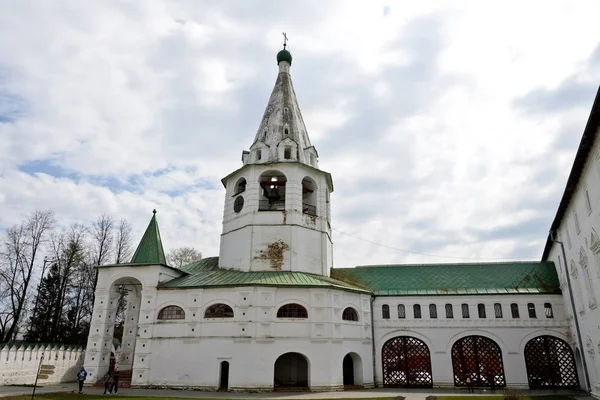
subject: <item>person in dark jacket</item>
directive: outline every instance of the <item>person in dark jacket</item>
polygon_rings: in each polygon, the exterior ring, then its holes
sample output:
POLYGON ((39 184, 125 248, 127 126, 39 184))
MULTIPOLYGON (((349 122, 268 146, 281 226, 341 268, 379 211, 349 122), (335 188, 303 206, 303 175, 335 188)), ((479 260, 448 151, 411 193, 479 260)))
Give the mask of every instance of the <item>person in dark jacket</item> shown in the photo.
POLYGON ((111 390, 112 378, 110 371, 109 371, 104 375, 103 379, 104 385, 104 393, 102 394, 111 394, 111 390))
POLYGON ((119 372, 118 367, 115 367, 113 374, 112 386, 111 391, 112 393, 117 394, 118 390, 119 378, 120 373, 119 372))
POLYGON ((87 376, 87 372, 82 365, 81 368, 77 373, 77 379, 79 387, 79 392, 81 395, 83 388, 83 386, 87 376))

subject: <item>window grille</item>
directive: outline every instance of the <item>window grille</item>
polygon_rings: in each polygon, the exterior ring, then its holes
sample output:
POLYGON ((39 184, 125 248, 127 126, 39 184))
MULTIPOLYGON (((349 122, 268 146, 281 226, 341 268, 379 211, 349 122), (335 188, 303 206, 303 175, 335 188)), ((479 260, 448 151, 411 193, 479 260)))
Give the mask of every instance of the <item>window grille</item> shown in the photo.
POLYGON ((453 305, 451 304, 447 304, 445 305, 446 317, 447 319, 451 319, 454 318, 453 311, 453 305))
POLYGON ((519 317, 520 319, 518 304, 516 303, 512 303, 511 306, 511 310, 512 318, 518 319, 519 317))
POLYGON ((229 306, 225 304, 219 303, 220 304, 215 304, 209 307, 205 312, 204 318, 233 318, 234 314, 233 309, 229 306))
POLYGON ((277 318, 308 318, 308 314, 306 309, 301 305, 294 303, 290 303, 280 307, 277 313, 277 318))
POLYGON ((414 318, 416 319, 420 319, 421 317, 421 307, 419 304, 415 304, 414 306, 413 304, 413 308, 414 318))
POLYGON ((536 312, 534 303, 528 303, 528 310, 529 318, 537 318, 536 316, 536 312))
POLYGON ((174 320, 183 319, 185 318, 185 314, 183 309, 177 306, 167 306, 160 311, 158 317, 159 320, 174 320))
POLYGON ((352 308, 350 306, 343 311, 342 318, 342 320, 353 321, 358 321, 358 315, 356 311, 352 308))
POLYGON ((503 314, 502 305, 499 303, 495 303, 494 305, 494 309, 495 317, 498 318, 503 318, 503 314))
POLYGON ((468 304, 462 304, 461 306, 462 314, 462 318, 470 318, 469 309, 469 308, 468 304))
POLYGON ((544 303, 544 307, 545 313, 546 318, 554 318, 553 313, 553 311, 551 303, 544 303))
POLYGON ((398 318, 401 319, 405 319, 406 317, 405 307, 404 304, 399 304, 397 307, 398 314, 398 318))
POLYGON ((486 318, 486 312, 485 305, 481 303, 479 304, 478 305, 478 314, 479 318, 486 318))
POLYGON ((436 319, 437 317, 437 306, 434 304, 430 304, 429 307, 430 318, 432 319, 436 319))
POLYGON ((382 318, 384 319, 388 319, 390 318, 390 314, 389 305, 385 304, 383 305, 382 306, 382 318))

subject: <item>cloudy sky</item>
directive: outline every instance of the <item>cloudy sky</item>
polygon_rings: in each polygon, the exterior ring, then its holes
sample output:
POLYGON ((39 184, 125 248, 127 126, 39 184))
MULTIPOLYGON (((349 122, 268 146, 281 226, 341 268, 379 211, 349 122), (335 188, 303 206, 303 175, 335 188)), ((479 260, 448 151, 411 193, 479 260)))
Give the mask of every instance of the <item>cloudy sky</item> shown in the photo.
POLYGON ((224 194, 220 179, 241 166, 241 151, 250 147, 277 75, 275 55, 281 47, 281 31, 287 32, 293 58, 292 77, 311 140, 319 151, 321 168, 332 173, 335 186, 332 204, 336 266, 415 262, 424 263, 539 258, 600 80, 600 1, 397 2, 391 1, 95 1, 0 1, 0 229, 6 229, 37 208, 53 208, 61 224, 89 223, 102 213, 131 220, 137 242, 156 207, 165 250, 185 245, 195 246, 207 256, 218 254, 224 194))

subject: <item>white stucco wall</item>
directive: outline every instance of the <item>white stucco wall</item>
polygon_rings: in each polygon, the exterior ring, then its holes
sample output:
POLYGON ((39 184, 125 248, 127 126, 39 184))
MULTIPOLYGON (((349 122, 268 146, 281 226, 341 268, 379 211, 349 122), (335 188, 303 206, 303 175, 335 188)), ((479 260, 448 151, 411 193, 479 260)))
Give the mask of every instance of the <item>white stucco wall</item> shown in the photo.
MULTIPOLYGON (((598 135, 581 174, 573 196, 558 230, 558 239, 564 243, 565 257, 559 244, 553 243, 548 258, 555 262, 567 306, 567 313, 573 337, 573 344, 585 359, 590 383, 590 388, 593 395, 600 398, 600 310, 599 306, 600 298, 600 246, 595 246, 600 230, 600 149, 598 135), (583 344, 582 350, 576 335, 575 320, 568 296, 573 296, 583 344), (567 271, 571 283, 572 293, 567 282, 567 271), (590 201, 589 208, 587 200, 588 196, 590 201)), ((581 385, 585 387, 582 378, 581 385)))
POLYGON ((0 386, 5 385, 33 385, 39 368, 42 354, 44 358, 41 364, 54 366, 54 374, 48 376, 48 378, 38 380, 38 385, 43 385, 64 382, 75 382, 77 372, 83 364, 84 351, 83 347, 72 347, 57 345, 22 344, 20 345, 7 345, 0 349, 0 386))
POLYGON ((437 387, 447 387, 454 386, 454 379, 451 353, 453 344, 459 339, 472 335, 485 336, 495 341, 501 349, 507 387, 515 387, 528 388, 527 375, 523 351, 526 342, 537 336, 551 335, 569 342, 568 323, 565 317, 562 295, 487 295, 485 296, 439 296, 377 297, 374 302, 374 334, 376 346, 376 384, 381 387, 383 383, 382 356, 382 348, 387 341, 398 336, 411 336, 421 340, 427 344, 431 357, 433 385, 437 387), (533 319, 528 317, 527 302, 536 304, 537 318, 533 319), (544 316, 544 303, 552 303, 554 318, 549 319, 544 316), (519 304, 520 318, 516 319, 511 317, 510 303, 519 304), (486 305, 486 319, 478 318, 477 306, 480 302, 486 305), (494 314, 494 303, 501 303, 503 311, 503 318, 496 318, 494 314), (405 304, 406 319, 399 319, 397 313, 397 304, 405 304), (413 304, 421 304, 422 319, 415 319, 413 313, 413 304), (382 319, 382 304, 388 304, 390 308, 390 319, 382 319), (450 319, 446 318, 445 307, 448 303, 453 305, 454 318, 450 319), (429 304, 437 304, 437 319, 432 319, 429 315, 429 304), (464 303, 469 304, 470 318, 462 318, 461 307, 464 303))

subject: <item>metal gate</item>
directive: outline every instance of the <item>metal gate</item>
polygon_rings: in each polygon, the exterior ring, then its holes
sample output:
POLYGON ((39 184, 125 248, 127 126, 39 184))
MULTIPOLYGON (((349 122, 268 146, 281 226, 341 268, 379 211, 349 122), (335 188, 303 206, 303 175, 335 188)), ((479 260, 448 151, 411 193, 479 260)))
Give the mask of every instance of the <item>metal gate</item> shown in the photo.
POLYGON ((425 343, 417 338, 406 336, 392 338, 387 341, 382 348, 383 380, 384 387, 432 387, 432 381, 430 351, 425 343))
POLYGON ((539 336, 532 339, 526 344, 524 352, 529 385, 531 389, 566 388, 578 388, 579 386, 577 374, 573 352, 568 344, 561 339, 550 336, 539 336))
POLYGON ((454 374, 455 386, 467 386, 467 378, 471 378, 471 385, 479 387, 483 386, 496 387, 502 387, 506 386, 501 350, 497 343, 490 339, 482 336, 468 336, 457 341, 452 348, 452 361, 454 374))

